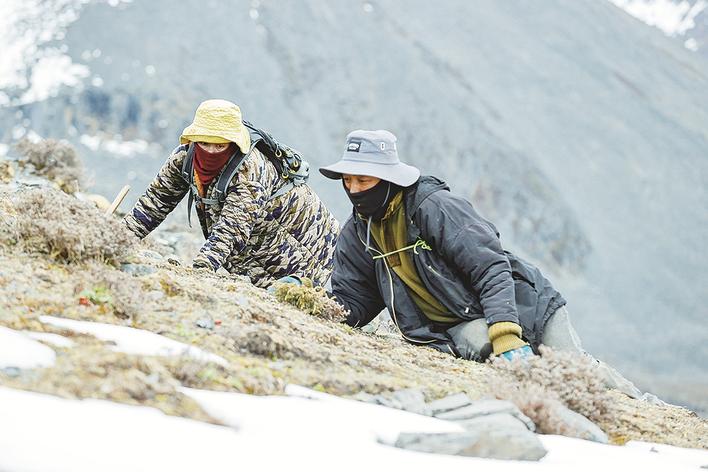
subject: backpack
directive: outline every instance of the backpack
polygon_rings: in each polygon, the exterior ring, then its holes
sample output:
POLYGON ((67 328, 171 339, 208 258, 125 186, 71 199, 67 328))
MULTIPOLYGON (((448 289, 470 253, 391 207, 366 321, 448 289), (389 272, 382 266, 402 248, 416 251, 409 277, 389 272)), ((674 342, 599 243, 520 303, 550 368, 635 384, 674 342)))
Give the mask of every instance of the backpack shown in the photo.
MULTIPOLYGON (((289 146, 280 143, 267 132, 254 126, 246 120, 242 121, 249 131, 251 140, 251 144, 248 153, 243 153, 237 146, 235 152, 229 159, 216 180, 215 198, 200 198, 194 179, 194 143, 179 147, 175 151, 182 148, 188 152, 182 166, 182 177, 189 185, 189 196, 187 208, 189 225, 191 228, 191 208, 195 202, 210 206, 224 203, 228 185, 239 170, 242 164, 256 147, 275 167, 281 178, 288 183, 280 188, 267 199, 270 201, 283 195, 298 186, 305 184, 309 177, 309 164, 304 160, 299 152, 289 146)), ((207 230, 206 217, 197 206, 197 214, 205 238, 209 237, 207 230)))

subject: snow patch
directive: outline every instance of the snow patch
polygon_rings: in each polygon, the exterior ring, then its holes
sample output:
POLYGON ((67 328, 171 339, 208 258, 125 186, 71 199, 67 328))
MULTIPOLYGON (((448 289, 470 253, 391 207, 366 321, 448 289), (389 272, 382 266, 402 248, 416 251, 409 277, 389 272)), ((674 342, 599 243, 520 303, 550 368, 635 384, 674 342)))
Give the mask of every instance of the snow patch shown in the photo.
MULTIPOLYGON (((285 443, 287 437, 302 433, 302 428, 308 428, 306 435, 312 440, 317 431, 333 431, 345 424, 351 437, 345 447, 365 447, 366 443, 381 443, 393 445, 401 432, 417 432, 444 433, 465 431, 458 424, 408 412, 319 393, 300 386, 289 385, 285 392, 292 396, 255 396, 231 392, 218 392, 185 388, 180 389, 196 401, 212 416, 229 425, 241 428, 250 434, 269 436, 276 442, 279 435, 285 443), (299 433, 292 428, 301 429, 299 433)), ((319 433, 322 437, 315 440, 325 449, 341 447, 341 436, 319 433), (326 447, 319 442, 326 441, 326 447)))
MULTIPOLYGON (((0 43, 2 50, 0 57, 0 106, 7 106, 43 100, 52 96, 63 86, 76 86, 90 75, 88 67, 82 64, 75 64, 67 54, 68 49, 65 44, 58 48, 47 46, 51 42, 63 39, 69 25, 78 19, 80 11, 87 3, 105 3, 105 0, 1 0, 0 5, 0 43)), ((118 6, 132 0, 110 0, 106 3, 112 6, 118 6)))
POLYGON ((538 435, 549 453, 540 462, 508 461, 419 453, 390 447, 401 432, 441 433, 463 431, 458 424, 407 412, 341 398, 293 385, 287 385, 286 392, 290 397, 268 396, 254 396, 230 392, 217 392, 183 388, 183 392, 197 401, 210 415, 238 429, 256 449, 268 444, 278 444, 278 457, 263 458, 264 469, 272 469, 280 458, 288 460, 289 469, 317 470, 341 462, 341 458, 346 457, 346 468, 353 470, 383 470, 387 464, 399 470, 404 463, 406 470, 429 470, 433 467, 460 466, 458 470, 511 471, 595 471, 599 470, 688 471, 708 463, 708 452, 642 443, 629 443, 631 447, 613 446, 560 436, 538 435))
MULTIPOLYGON (((166 470, 174 471, 269 470, 385 470, 428 471, 443 467, 453 470, 482 470, 486 472, 634 470, 679 472, 697 469, 708 462, 708 452, 646 443, 630 443, 625 447, 605 445, 561 436, 539 436, 550 453, 539 462, 507 461, 420 453, 387 446, 376 441, 376 434, 383 428, 434 432, 458 426, 453 424, 425 417, 373 405, 365 413, 358 402, 342 399, 309 400, 304 398, 268 396, 260 397, 234 393, 184 389, 185 393, 194 398, 208 411, 236 427, 224 427, 166 415, 153 408, 120 404, 103 400, 70 400, 43 394, 0 387, 0 470, 83 472, 87 471, 166 470)), ((300 395, 307 389, 295 388, 300 395)))
POLYGON ((684 35, 690 30, 695 27, 695 20, 696 16, 708 7, 708 3, 704 0, 698 0, 692 5, 688 1, 684 0, 678 2, 670 0, 609 0, 615 5, 635 17, 649 25, 657 27, 669 36, 675 36, 684 35))
POLYGON ((76 344, 73 341, 63 336, 51 333, 39 332, 24 332, 29 338, 51 344, 58 347, 72 347, 76 344))
POLYGON ((697 41, 693 38, 689 38, 684 42, 684 46, 688 49, 694 52, 698 50, 698 45, 697 41))
POLYGON ((89 334, 101 340, 116 343, 111 348, 116 351, 129 354, 153 356, 187 356, 205 362, 213 362, 226 367, 229 363, 222 357, 202 350, 194 346, 188 345, 145 330, 109 324, 73 320, 44 315, 39 317, 41 322, 80 333, 89 334))
POLYGON ((242 469, 243 463, 239 457, 239 435, 233 429, 166 415, 153 408, 124 405, 102 400, 69 400, 48 395, 0 387, 0 470, 33 472, 46 471, 62 472, 189 471, 222 471, 242 469))
POLYGON ((47 51, 45 56, 38 59, 31 71, 30 87, 24 93, 19 100, 19 104, 25 104, 44 100, 48 98, 56 96, 61 86, 76 87, 82 83, 82 80, 90 75, 88 67, 82 65, 74 64, 69 56, 60 53, 55 48, 47 51))
POLYGON ((93 151, 103 150, 118 156, 129 158, 133 157, 137 154, 146 154, 150 152, 153 145, 143 140, 124 141, 119 139, 106 139, 96 136, 82 135, 78 140, 86 147, 93 151))
POLYGON ((0 368, 11 368, 26 369, 51 366, 55 363, 56 354, 52 349, 32 339, 21 332, 0 326, 0 368))

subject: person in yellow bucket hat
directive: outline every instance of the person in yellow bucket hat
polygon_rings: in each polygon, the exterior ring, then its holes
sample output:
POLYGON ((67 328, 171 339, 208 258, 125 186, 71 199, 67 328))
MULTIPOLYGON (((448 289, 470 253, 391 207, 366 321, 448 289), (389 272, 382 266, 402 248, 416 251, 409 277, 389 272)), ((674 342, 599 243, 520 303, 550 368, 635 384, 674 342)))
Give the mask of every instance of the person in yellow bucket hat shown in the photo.
POLYGON ((225 100, 213 99, 202 102, 196 111, 193 122, 183 130, 180 140, 180 144, 185 145, 191 142, 215 144, 226 144, 235 143, 245 155, 248 151, 251 143, 249 130, 244 125, 239 107, 233 103, 225 100))
POLYGON ((283 171, 252 142, 250 131, 243 121, 240 108, 227 100, 213 99, 202 102, 197 109, 192 123, 185 128, 180 137, 180 145, 172 152, 154 180, 123 220, 128 228, 140 238, 144 238, 161 223, 185 196, 189 195, 189 202, 196 201, 196 211, 206 240, 193 262, 193 267, 217 271, 221 266, 231 273, 248 276, 255 285, 266 288, 275 280, 289 276, 305 277, 322 286, 331 274, 335 244, 339 230, 338 223, 313 190, 307 184, 295 185, 284 177, 283 171))

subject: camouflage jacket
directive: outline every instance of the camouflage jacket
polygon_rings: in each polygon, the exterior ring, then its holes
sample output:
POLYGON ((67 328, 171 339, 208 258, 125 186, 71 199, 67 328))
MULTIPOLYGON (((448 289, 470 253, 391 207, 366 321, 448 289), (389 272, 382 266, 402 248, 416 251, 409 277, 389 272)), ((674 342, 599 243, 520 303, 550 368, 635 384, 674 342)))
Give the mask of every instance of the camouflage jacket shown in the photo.
MULTIPOLYGON (((271 196, 286 183, 279 175, 274 165, 255 148, 227 187, 226 198, 223 203, 206 207, 204 216, 208 238, 194 261, 195 265, 208 266, 216 270, 222 266, 231 273, 248 276, 254 284, 263 287, 286 275, 297 275, 311 278, 318 285, 324 284, 331 273, 339 224, 312 189, 306 185, 295 187, 283 195, 270 200, 271 196)), ((188 193, 189 185, 182 176, 182 165, 186 155, 186 146, 180 146, 172 154, 132 210, 124 219, 125 224, 141 239, 156 228, 188 193)), ((205 190, 205 198, 215 198, 216 178, 205 190)))

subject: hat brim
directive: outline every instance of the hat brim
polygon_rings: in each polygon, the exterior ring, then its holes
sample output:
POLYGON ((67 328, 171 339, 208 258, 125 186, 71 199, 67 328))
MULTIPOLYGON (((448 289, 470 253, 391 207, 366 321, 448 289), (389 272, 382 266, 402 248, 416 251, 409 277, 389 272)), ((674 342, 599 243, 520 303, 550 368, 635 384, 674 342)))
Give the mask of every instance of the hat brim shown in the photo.
POLYGON ((193 124, 185 128, 180 138, 180 143, 185 144, 192 142, 213 142, 217 143, 234 142, 245 155, 248 152, 251 145, 250 134, 246 128, 242 127, 240 131, 234 132, 231 130, 210 130, 193 124))
POLYGON ((341 179, 343 174, 371 176, 390 182, 403 187, 407 187, 414 184, 420 178, 420 170, 414 167, 400 162, 395 164, 386 164, 356 161, 343 159, 338 162, 329 166, 318 168, 321 174, 330 179, 337 180, 341 179))

